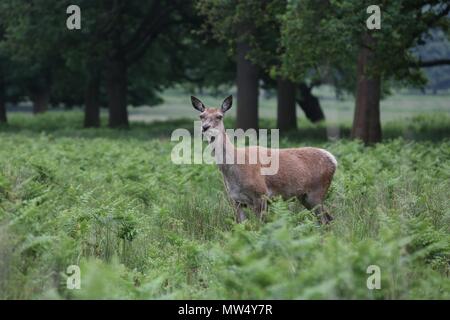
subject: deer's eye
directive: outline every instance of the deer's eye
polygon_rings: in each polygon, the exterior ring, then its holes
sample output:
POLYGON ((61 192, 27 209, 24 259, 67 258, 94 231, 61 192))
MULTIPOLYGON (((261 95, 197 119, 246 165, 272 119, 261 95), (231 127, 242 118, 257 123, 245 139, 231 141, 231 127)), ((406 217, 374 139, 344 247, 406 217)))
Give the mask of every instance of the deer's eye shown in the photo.
POLYGON ((216 119, 220 120, 224 117, 222 115, 218 115, 217 114, 216 119))
POLYGON ((201 118, 199 119, 203 119, 202 120, 206 117, 203 115, 198 116, 201 118))

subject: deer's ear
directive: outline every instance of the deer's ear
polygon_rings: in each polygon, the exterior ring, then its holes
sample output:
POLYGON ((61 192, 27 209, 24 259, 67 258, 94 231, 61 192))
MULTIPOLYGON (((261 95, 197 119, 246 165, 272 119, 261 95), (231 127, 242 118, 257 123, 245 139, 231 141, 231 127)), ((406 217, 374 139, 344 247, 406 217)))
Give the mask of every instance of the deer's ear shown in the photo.
POLYGON ((191 101, 194 108, 199 111, 202 112, 205 110, 205 107, 203 103, 197 98, 193 96, 191 96, 191 101))
POLYGON ((221 111, 224 113, 230 109, 232 105, 232 95, 228 96, 223 102, 221 107, 221 111))

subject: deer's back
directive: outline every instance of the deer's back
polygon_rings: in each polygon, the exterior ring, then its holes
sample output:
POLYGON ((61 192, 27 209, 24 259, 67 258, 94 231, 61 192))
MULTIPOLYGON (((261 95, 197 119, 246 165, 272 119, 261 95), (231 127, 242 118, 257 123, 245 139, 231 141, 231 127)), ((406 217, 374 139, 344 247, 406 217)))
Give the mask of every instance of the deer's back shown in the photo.
POLYGON ((325 186, 328 188, 336 168, 336 161, 332 155, 325 150, 311 147, 283 149, 268 149, 255 146, 244 148, 238 148, 237 153, 245 153, 246 164, 228 165, 222 166, 222 170, 227 188, 233 198, 245 198, 252 197, 264 194, 271 196, 280 195, 285 198, 297 197, 316 189, 325 186), (274 175, 261 175, 261 167, 268 167, 272 164, 261 164, 259 156, 257 164, 249 164, 250 154, 259 154, 259 152, 266 153, 268 157, 276 157, 278 152, 279 159, 278 170, 274 175))
POLYGON ((285 198, 288 198, 302 195, 316 189, 324 186, 328 187, 335 172, 337 163, 334 157, 328 152, 322 149, 310 147, 301 148, 279 149, 279 168, 277 174, 264 176, 269 194, 274 195, 281 195, 285 198))

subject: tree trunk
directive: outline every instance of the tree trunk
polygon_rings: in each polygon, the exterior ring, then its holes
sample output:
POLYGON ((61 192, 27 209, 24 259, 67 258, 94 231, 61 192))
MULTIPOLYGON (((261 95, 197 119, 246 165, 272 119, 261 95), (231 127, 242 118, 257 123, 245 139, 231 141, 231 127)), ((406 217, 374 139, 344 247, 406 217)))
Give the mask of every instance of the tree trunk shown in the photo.
POLYGON ((0 81, 0 123, 6 123, 7 121, 6 107, 6 103, 5 90, 4 83, 0 81))
POLYGON ((237 45, 237 120, 236 127, 246 130, 252 128, 258 130, 258 92, 259 94, 258 85, 258 68, 248 60, 246 56, 250 49, 250 46, 246 43, 240 41, 237 45))
POLYGON ((290 81, 279 78, 277 81, 277 127, 282 131, 287 131, 293 129, 297 129, 296 102, 295 104, 295 88, 294 84, 290 81))
POLYGON ((321 108, 319 99, 310 93, 313 90, 304 83, 299 84, 300 95, 297 100, 297 102, 305 114, 305 115, 311 122, 315 123, 324 120, 325 116, 321 108))
POLYGON ((106 87, 109 112, 109 127, 115 128, 118 127, 129 127, 127 107, 127 68, 124 56, 119 54, 112 56, 108 66, 106 77, 106 87))
POLYGON ((367 145, 380 142, 382 138, 380 118, 380 105, 381 83, 381 79, 380 75, 373 71, 369 73, 368 69, 372 64, 374 60, 373 52, 369 48, 375 45, 374 39, 367 33, 364 37, 364 44, 360 49, 357 62, 357 79, 356 98, 354 118, 352 130, 352 138, 361 139, 367 145))
POLYGON ((100 127, 100 113, 99 96, 100 78, 100 74, 98 70, 94 70, 89 76, 86 88, 85 97, 85 103, 84 126, 85 128, 92 127, 100 127))
POLYGON ((33 88, 30 93, 30 98, 33 104, 33 112, 34 114, 43 113, 47 111, 50 97, 50 89, 48 86, 44 85, 45 86, 40 86, 36 88, 33 88))

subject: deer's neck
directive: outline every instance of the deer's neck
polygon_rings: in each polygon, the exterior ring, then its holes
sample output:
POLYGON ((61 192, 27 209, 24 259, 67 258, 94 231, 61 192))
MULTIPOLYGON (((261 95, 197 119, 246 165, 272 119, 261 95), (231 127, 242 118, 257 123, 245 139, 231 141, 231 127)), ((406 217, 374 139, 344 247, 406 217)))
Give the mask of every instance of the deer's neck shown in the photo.
POLYGON ((216 143, 217 148, 215 154, 216 162, 221 170, 223 171, 230 167, 234 162, 236 154, 236 149, 234 145, 229 138, 225 131, 223 131, 218 135, 216 143))

